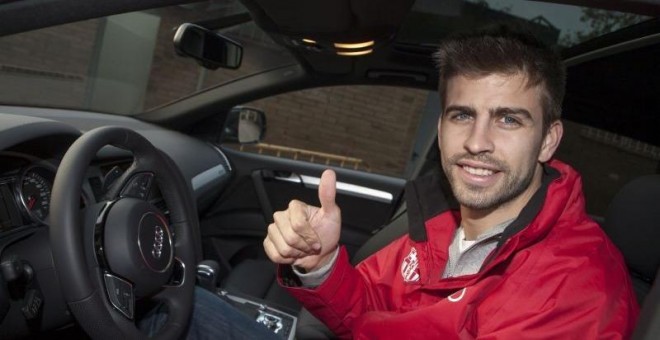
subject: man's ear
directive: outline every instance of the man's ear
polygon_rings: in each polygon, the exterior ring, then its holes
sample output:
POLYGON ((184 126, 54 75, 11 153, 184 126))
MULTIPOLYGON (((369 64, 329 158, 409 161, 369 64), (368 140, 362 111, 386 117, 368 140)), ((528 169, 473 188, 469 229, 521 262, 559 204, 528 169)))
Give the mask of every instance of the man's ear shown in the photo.
POLYGON ((538 161, 542 163, 547 162, 552 157, 559 145, 563 134, 563 123, 559 120, 555 120, 557 121, 552 122, 550 126, 547 131, 541 146, 541 149, 539 154, 538 161))

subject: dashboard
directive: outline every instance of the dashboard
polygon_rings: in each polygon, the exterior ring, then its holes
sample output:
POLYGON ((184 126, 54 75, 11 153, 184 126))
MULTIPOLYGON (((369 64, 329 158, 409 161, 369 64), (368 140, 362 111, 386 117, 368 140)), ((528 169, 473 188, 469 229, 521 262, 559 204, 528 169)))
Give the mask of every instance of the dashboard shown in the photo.
MULTIPOLYGON (((183 175, 195 200, 194 204, 198 211, 204 210, 217 200, 232 175, 232 170, 227 158, 220 149, 201 140, 128 117, 76 111, 0 106, 0 274, 17 263, 28 264, 31 272, 31 284, 26 287, 20 279, 9 282, 0 275, 0 338, 13 338, 29 336, 38 328, 39 333, 59 329, 72 324, 72 319, 62 295, 57 272, 54 268, 49 238, 50 195, 60 162, 73 142, 85 132, 97 127, 110 125, 128 127, 142 135, 172 159, 183 175), (43 300, 41 316, 37 326, 25 317, 26 291, 37 286, 43 300)), ((81 191, 80 204, 81 209, 102 201, 104 192, 133 162, 132 153, 109 145, 101 149, 88 167, 81 191)), ((157 185, 152 185, 146 199, 167 215, 167 210, 157 185)), ((201 243, 198 250, 201 259, 201 243)))

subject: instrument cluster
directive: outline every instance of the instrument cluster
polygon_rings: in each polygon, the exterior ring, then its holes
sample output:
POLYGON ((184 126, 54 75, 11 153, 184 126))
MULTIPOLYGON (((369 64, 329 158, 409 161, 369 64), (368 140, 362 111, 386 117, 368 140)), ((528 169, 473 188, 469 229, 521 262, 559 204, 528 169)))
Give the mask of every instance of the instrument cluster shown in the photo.
MULTIPOLYGON (((0 160, 3 164, 0 175, 0 233, 29 225, 48 225, 48 218, 50 210, 50 201, 52 188, 57 168, 46 161, 25 159, 21 157, 1 155, 0 160)), ((85 204, 85 200, 81 196, 81 205, 85 204)))

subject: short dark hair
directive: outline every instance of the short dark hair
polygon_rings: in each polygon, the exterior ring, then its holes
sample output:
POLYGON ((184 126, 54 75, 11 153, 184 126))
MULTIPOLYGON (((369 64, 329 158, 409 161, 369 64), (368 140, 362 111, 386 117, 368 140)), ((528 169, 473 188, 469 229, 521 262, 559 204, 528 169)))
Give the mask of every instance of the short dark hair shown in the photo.
POLYGON ((445 106, 447 81, 454 76, 484 76, 495 73, 504 74, 515 74, 521 72, 527 77, 527 87, 533 87, 538 85, 542 86, 543 131, 546 132, 552 122, 559 119, 561 115, 561 108, 565 90, 565 68, 557 51, 552 49, 523 28, 500 24, 469 32, 451 35, 441 43, 439 49, 434 55, 439 71, 439 93, 445 106))

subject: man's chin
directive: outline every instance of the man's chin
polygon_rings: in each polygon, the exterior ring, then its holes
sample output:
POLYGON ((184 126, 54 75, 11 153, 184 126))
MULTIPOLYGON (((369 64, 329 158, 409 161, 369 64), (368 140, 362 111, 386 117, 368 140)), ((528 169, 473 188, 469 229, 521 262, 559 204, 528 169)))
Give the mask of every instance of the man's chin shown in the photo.
POLYGON ((485 192, 487 190, 482 190, 477 192, 471 191, 469 194, 464 191, 455 195, 458 202, 461 206, 472 209, 477 210, 484 210, 492 208, 496 200, 492 196, 485 192))

